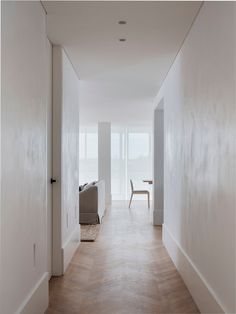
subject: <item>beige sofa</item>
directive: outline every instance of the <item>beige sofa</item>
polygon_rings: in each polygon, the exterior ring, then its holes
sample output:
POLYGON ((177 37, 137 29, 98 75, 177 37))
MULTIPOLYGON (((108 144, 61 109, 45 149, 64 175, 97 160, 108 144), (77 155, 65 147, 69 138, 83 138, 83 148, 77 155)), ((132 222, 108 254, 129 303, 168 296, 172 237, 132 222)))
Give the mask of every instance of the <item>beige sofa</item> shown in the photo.
POLYGON ((96 183, 91 183, 85 186, 82 191, 79 192, 79 203, 80 213, 79 217, 80 221, 80 224, 94 224, 101 223, 103 217, 105 212, 105 183, 102 179, 96 183))

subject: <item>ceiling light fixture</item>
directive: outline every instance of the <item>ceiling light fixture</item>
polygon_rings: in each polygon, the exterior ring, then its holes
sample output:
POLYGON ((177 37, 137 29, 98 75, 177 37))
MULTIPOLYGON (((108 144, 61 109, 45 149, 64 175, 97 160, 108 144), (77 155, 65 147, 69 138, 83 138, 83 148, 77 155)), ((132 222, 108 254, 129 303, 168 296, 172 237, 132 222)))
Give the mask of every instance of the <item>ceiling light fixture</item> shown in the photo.
POLYGON ((118 24, 123 25, 127 24, 128 23, 124 20, 120 20, 118 23, 118 24))
POLYGON ((121 42, 125 42, 127 40, 124 38, 120 38, 119 41, 121 42))

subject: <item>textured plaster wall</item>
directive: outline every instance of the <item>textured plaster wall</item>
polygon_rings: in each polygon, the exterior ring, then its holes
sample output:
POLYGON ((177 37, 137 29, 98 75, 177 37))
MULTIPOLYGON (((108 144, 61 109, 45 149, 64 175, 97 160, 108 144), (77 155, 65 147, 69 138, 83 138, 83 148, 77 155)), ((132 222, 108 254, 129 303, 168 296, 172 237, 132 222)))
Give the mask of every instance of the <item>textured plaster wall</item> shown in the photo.
POLYGON ((235 268, 236 233, 235 229, 236 193, 236 115, 235 82, 236 74, 235 67, 236 13, 236 4, 232 2, 206 2, 203 6, 188 36, 157 97, 156 104, 164 98, 165 134, 165 159, 164 176, 165 180, 164 211, 164 222, 165 226, 190 260, 210 288, 221 307, 228 313, 236 313, 235 298, 236 293, 235 282, 236 275, 235 268))
POLYGON ((39 2, 10 2, 4 1, 2 5, 2 97, 2 144, 1 148, 2 164, 2 175, 1 180, 2 188, 1 217, 1 234, 2 274, 0 282, 3 295, 0 312, 6 314, 16 313, 35 286, 47 271, 46 260, 46 153, 46 97, 47 93, 46 82, 46 43, 45 14, 39 2))

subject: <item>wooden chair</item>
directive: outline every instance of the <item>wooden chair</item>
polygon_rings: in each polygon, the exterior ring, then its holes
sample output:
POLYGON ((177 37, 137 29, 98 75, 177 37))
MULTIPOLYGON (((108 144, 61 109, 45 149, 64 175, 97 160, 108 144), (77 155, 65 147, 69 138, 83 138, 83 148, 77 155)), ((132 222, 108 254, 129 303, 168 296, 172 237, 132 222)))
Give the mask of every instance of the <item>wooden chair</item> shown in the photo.
POLYGON ((150 208, 150 194, 148 190, 134 190, 133 183, 131 179, 130 178, 131 190, 131 196, 129 204, 129 208, 130 208, 132 200, 134 194, 143 194, 147 195, 148 199, 148 208, 150 208))

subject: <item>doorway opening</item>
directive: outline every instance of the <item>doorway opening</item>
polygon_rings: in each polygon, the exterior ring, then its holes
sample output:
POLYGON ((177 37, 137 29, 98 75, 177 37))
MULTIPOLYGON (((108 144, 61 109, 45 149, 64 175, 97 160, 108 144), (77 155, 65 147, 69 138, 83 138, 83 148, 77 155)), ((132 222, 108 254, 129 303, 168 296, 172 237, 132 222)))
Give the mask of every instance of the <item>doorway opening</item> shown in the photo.
MULTIPOLYGON (((146 190, 151 193, 151 184, 147 184, 152 180, 152 128, 148 125, 142 126, 120 125, 113 125, 111 131, 111 183, 112 201, 129 201, 131 194, 131 185, 130 181, 131 179, 135 190, 146 190)), ((139 194, 135 196, 135 200, 145 200, 146 204, 147 204, 145 195, 139 194)))

